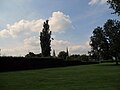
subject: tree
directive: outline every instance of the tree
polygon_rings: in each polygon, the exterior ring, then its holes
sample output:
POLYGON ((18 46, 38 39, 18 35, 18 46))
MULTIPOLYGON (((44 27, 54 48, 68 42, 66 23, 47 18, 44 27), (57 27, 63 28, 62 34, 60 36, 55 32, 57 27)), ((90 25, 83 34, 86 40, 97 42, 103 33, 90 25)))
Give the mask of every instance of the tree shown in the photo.
POLYGON ((35 54, 33 52, 28 52, 30 53, 24 56, 26 57, 35 57, 35 54))
POLYGON ((58 57, 61 58, 65 60, 67 58, 68 54, 68 53, 64 51, 60 51, 62 52, 59 52, 58 57))
POLYGON ((120 59, 120 21, 114 20, 108 19, 110 20, 106 20, 108 21, 104 24, 103 29, 100 27, 96 27, 98 28, 94 29, 93 34, 90 39, 91 39, 90 43, 91 47, 91 52, 89 52, 90 56, 94 58, 99 60, 100 59, 102 58, 103 59, 115 58, 116 64, 118 64, 118 60, 120 59))
POLYGON ((109 43, 109 51, 112 57, 115 57, 116 64, 118 64, 118 61, 120 53, 120 21, 114 20, 109 19, 104 25, 104 32, 106 36, 107 40, 109 43))
POLYGON ((26 54, 25 57, 41 57, 42 56, 41 53, 37 54, 32 53, 34 52, 29 52, 29 54, 26 54))
POLYGON ((80 56, 81 61, 89 62, 87 61, 89 61, 89 57, 86 55, 84 54, 80 56))
POLYGON ((72 61, 81 61, 80 55, 74 54, 72 56, 71 54, 68 58, 67 56, 67 60, 72 61))
POLYGON ((46 20, 46 23, 45 21, 43 27, 44 27, 42 31, 41 33, 40 31, 40 39, 41 49, 42 55, 43 57, 47 57, 50 56, 51 46, 50 47, 51 43, 51 39, 50 41, 51 35, 51 31, 49 29, 48 20, 46 20))
POLYGON ((107 1, 109 5, 110 3, 110 9, 111 7, 114 11, 114 14, 118 14, 119 17, 120 13, 120 0, 109 0, 107 1))
POLYGON ((108 58, 108 43, 104 34, 102 27, 99 27, 95 28, 93 32, 93 36, 91 36, 90 41, 90 45, 92 50, 91 51, 92 57, 95 59, 99 60, 105 58, 105 57, 108 58))

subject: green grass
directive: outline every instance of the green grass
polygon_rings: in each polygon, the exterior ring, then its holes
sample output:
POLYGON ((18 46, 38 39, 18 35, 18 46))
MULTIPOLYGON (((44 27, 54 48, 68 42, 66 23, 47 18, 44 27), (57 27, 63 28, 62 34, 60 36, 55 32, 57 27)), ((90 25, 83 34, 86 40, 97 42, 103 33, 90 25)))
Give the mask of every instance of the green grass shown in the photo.
POLYGON ((113 64, 98 64, 94 65, 84 65, 68 67, 54 68, 45 69, 35 70, 18 71, 12 72, 4 72, 0 73, 0 90, 120 90, 120 67, 119 65, 117 66, 113 64))

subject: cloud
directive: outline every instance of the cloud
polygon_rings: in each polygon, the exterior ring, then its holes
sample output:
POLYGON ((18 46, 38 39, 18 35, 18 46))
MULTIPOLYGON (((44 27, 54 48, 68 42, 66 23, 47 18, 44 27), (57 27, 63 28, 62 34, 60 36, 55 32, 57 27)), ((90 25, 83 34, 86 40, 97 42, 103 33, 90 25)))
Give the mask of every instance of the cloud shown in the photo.
POLYGON ((0 37, 6 37, 10 36, 10 34, 8 30, 4 29, 0 31, 0 37))
MULTIPOLYGON (((43 27, 43 22, 46 20, 42 19, 34 20, 30 21, 26 20, 22 19, 24 20, 19 20, 21 21, 16 22, 12 25, 8 24, 6 27, 6 29, 0 30, 0 37, 16 37, 20 35, 24 35, 28 34, 28 32, 30 33, 35 32, 39 32, 41 31, 43 27)), ((50 23, 50 28, 52 31, 53 32, 60 32, 65 30, 73 26, 71 26, 72 24, 70 23, 72 23, 69 16, 64 14, 65 13, 63 13, 59 11, 57 12, 53 12, 51 17, 49 17, 49 22, 50 20, 49 25, 50 23)))
MULTIPOLYGON (((18 45, 14 45, 11 47, 0 48, 2 49, 2 55, 6 54, 5 55, 21 56, 21 55, 23 56, 27 54, 29 52, 40 53, 41 51, 40 43, 39 38, 38 38, 34 36, 32 37, 31 37, 24 39, 23 43, 22 43, 18 45)), ((58 40, 54 39, 56 40, 52 40, 51 45, 52 50, 51 52, 51 56, 52 54, 53 49, 55 50, 56 54, 56 55, 61 51, 66 51, 66 47, 67 48, 69 49, 69 53, 70 55, 75 54, 87 54, 87 53, 90 49, 89 43, 88 41, 83 44, 76 44, 66 40, 58 40)))
POLYGON ((8 56, 10 55, 17 56, 21 56, 22 55, 23 56, 27 54, 29 52, 40 53, 41 49, 40 46, 39 42, 40 44, 39 38, 35 36, 31 36, 31 37, 26 38, 22 41, 24 42, 19 42, 19 44, 15 44, 4 47, 1 47, 2 53, 3 56, 4 54, 8 56))
POLYGON ((27 52, 25 53, 31 52, 29 51, 36 53, 40 53, 41 49, 40 46, 40 42, 39 37, 34 36, 24 39, 24 43, 23 44, 25 49, 27 49, 27 52))
MULTIPOLYGON (((15 24, 7 24, 5 29, 1 30, 0 31, 0 39, 1 37, 4 41, 11 40, 12 40, 12 43, 9 42, 9 45, 5 46, 3 46, 1 47, 3 55, 5 52, 5 55, 15 55, 13 56, 20 55, 24 55, 28 53, 30 51, 36 53, 40 53, 40 48, 41 50, 40 45, 39 36, 39 32, 42 31, 43 27, 43 23, 45 22, 45 19, 44 19, 40 18, 42 19, 32 20, 27 20, 23 19, 14 23, 15 24)), ((63 32, 68 29, 72 27, 72 23, 69 16, 64 14, 63 12, 57 11, 58 12, 53 12, 51 16, 47 19, 49 19, 49 23, 51 31, 54 32, 58 33, 59 32, 63 32)), ((69 45, 66 43, 70 43, 69 42, 61 40, 57 41, 54 40, 54 42, 53 46, 55 46, 57 50, 58 47, 58 51, 63 48, 63 45, 69 45)), ((51 36, 54 37, 54 36, 55 35, 51 36)))
POLYGON ((87 4, 92 5, 96 4, 99 0, 92 0, 87 4))
POLYGON ((57 55, 59 51, 63 51, 68 47, 69 47, 71 43, 69 41, 61 40, 53 40, 51 44, 52 47, 55 51, 56 49, 57 55))
POLYGON ((29 33, 36 32, 41 31, 39 30, 43 27, 42 26, 44 20, 40 19, 38 20, 34 20, 30 21, 26 20, 21 20, 17 22, 16 21, 13 25, 7 24, 7 25, 6 29, 1 30, 0 33, 0 37, 9 37, 7 36, 12 37, 16 37, 20 35, 26 35, 29 31, 29 33))
POLYGON ((87 42, 86 42, 82 44, 72 44, 70 47, 70 52, 73 54, 87 54, 90 49, 89 42, 88 40, 87 42))
POLYGON ((99 4, 103 4, 107 2, 107 0, 92 0, 87 4, 92 5, 99 4))
POLYGON ((51 30, 54 32, 58 32, 63 31, 68 28, 71 27, 71 23, 72 23, 69 16, 64 14, 65 13, 63 13, 59 11, 57 12, 53 12, 52 17, 49 18, 51 27, 51 30))
POLYGON ((66 47, 67 49, 68 47, 70 54, 85 54, 90 50, 89 41, 88 41, 83 44, 75 44, 69 41, 63 40, 55 40, 53 41, 51 47, 52 45, 52 50, 53 48, 56 52, 57 55, 60 51, 66 51, 66 47))
POLYGON ((23 47, 19 46, 15 47, 9 47, 1 48, 2 52, 1 50, 1 55, 4 56, 12 56, 10 55, 15 56, 22 56, 26 54, 27 51, 28 53, 28 50, 23 47))
POLYGON ((28 38, 24 39, 24 46, 28 47, 32 46, 37 47, 35 46, 39 46, 39 42, 40 42, 38 37, 33 36, 33 37, 28 38))
MULTIPOLYGON (((13 41, 13 42, 8 44, 11 44, 6 46, 1 47, 2 51, 2 55, 12 55, 16 56, 23 55, 23 56, 27 54, 29 52, 40 53, 41 49, 40 47, 39 32, 42 30, 44 21, 46 20, 42 19, 34 20, 28 21, 30 20, 23 20, 25 19, 18 21, 13 24, 9 25, 11 24, 6 25, 6 28, 2 30, 0 30, 0 38, 4 38, 4 40, 10 40, 9 39, 13 41), (7 36, 7 39, 6 38, 7 36)), ((71 21, 69 16, 64 14, 63 12, 57 11, 52 13, 51 17, 48 18, 49 20, 50 27, 51 31, 56 33, 61 32, 63 32, 68 29, 72 27, 72 21, 71 21)), ((68 47, 71 54, 76 53, 74 54, 87 53, 89 46, 86 45, 86 43, 82 45, 72 43, 72 42, 65 40, 58 40, 54 39, 56 40, 52 40, 51 45, 52 49, 56 50, 56 54, 60 53, 59 52, 64 50, 65 51, 67 47, 68 47)), ((52 37, 58 37, 56 36, 52 35, 54 36, 52 37)))

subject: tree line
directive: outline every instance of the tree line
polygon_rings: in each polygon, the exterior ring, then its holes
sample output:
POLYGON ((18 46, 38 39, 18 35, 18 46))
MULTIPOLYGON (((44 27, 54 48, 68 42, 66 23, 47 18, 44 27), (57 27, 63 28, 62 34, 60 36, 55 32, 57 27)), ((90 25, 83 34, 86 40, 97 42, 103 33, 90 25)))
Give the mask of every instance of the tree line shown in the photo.
MULTIPOLYGON (((35 54, 32 52, 28 52, 30 53, 25 56, 26 57, 49 57, 60 58, 66 60, 75 60, 88 61, 93 60, 97 61, 104 60, 114 59, 116 62, 117 65, 118 63, 119 58, 120 60, 120 38, 119 40, 120 36, 120 21, 116 20, 109 19, 102 27, 99 26, 93 30, 93 34, 90 38, 90 41, 91 51, 88 52, 89 55, 78 55, 74 54, 69 56, 68 51, 68 49, 65 53, 65 51, 60 51, 57 57, 55 54, 55 50, 53 50, 53 55, 52 57, 50 53, 51 49, 51 30, 50 32, 49 27, 48 20, 45 21, 47 22, 44 22, 43 27, 44 27, 41 33, 40 34, 40 42, 42 51, 40 52, 43 52, 39 54, 35 54)), ((119 17, 120 13, 120 0, 109 0, 106 2, 110 5, 109 8, 112 8, 114 10, 113 14, 117 14, 119 17)))
MULTIPOLYGON (((77 54, 69 55, 68 49, 65 51, 60 51, 57 57, 54 49, 53 51, 53 56, 51 56, 51 40, 54 38, 51 38, 51 33, 53 33, 49 30, 49 26, 48 21, 47 19, 45 23, 44 21, 42 32, 40 32, 40 37, 41 53, 39 54, 34 54, 33 52, 29 52, 25 57, 47 57, 60 58, 66 60, 72 60, 87 61, 85 62, 93 60, 98 61, 103 60, 107 60, 111 59, 116 61, 116 64, 118 64, 118 62, 120 59, 120 21, 118 20, 114 20, 111 19, 107 20, 103 26, 99 26, 94 29, 93 32, 92 36, 90 37, 90 41, 91 51, 88 52, 89 55, 81 55, 77 54)), ((120 0, 109 0, 107 1, 111 8, 114 10, 113 14, 117 14, 119 17, 120 13, 120 0)))

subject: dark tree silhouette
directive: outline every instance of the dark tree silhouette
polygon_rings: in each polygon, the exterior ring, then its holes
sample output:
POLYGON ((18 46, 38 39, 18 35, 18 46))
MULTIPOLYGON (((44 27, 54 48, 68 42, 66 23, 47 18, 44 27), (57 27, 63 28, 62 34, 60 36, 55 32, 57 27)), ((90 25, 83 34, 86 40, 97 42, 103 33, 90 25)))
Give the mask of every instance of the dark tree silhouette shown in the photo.
POLYGON ((66 59, 68 55, 68 53, 64 51, 60 51, 58 55, 59 58, 66 59))
POLYGON ((119 17, 120 13, 120 0, 110 0, 106 1, 110 4, 110 8, 112 8, 114 10, 114 14, 118 14, 119 17))
POLYGON ((114 20, 109 19, 104 25, 102 29, 102 27, 98 27, 94 29, 93 34, 90 39, 91 39, 90 43, 91 49, 90 55, 94 58, 99 60, 102 59, 108 59, 114 57, 116 61, 116 64, 118 64, 118 61, 120 57, 120 21, 114 20))
POLYGON ((40 40, 41 48, 42 56, 45 57, 49 57, 51 53, 50 54, 51 48, 50 44, 51 46, 51 32, 49 28, 48 20, 47 19, 45 23, 44 21, 43 27, 44 27, 42 31, 41 33, 40 31, 40 40))
POLYGON ((107 40, 109 43, 109 50, 110 48, 109 52, 111 53, 111 56, 115 57, 116 63, 117 65, 118 63, 118 61, 120 53, 120 21, 114 20, 109 19, 104 25, 104 32, 106 36, 107 40))
POLYGON ((76 54, 72 54, 74 55, 69 55, 71 56, 67 57, 67 60, 72 61, 76 61, 74 60, 78 61, 82 61, 81 60, 79 53, 78 55, 76 54))
POLYGON ((93 36, 91 36, 90 40, 91 38, 90 44, 92 51, 91 49, 91 53, 94 58, 95 59, 99 60, 102 59, 108 59, 109 56, 107 55, 109 55, 108 52, 109 52, 108 48, 108 46, 109 48, 108 43, 104 34, 102 27, 99 27, 95 28, 93 32, 93 36))
POLYGON ((81 61, 83 61, 88 62, 89 60, 89 56, 88 56, 85 54, 84 54, 80 56, 81 61))
POLYGON ((33 52, 28 52, 30 53, 24 56, 26 57, 35 57, 35 54, 33 52))

